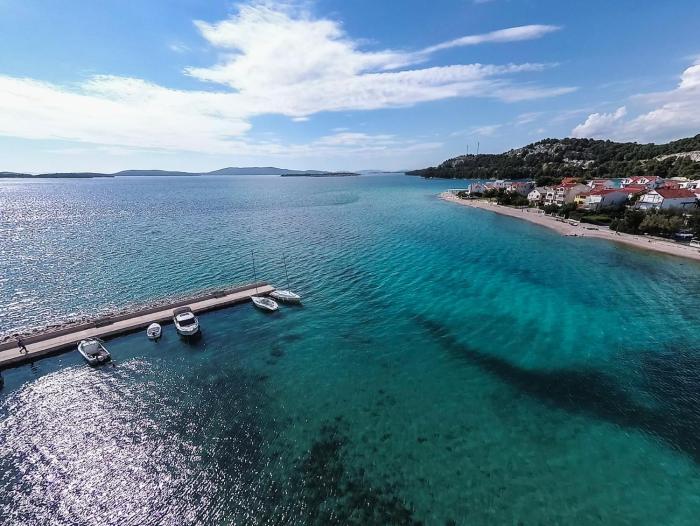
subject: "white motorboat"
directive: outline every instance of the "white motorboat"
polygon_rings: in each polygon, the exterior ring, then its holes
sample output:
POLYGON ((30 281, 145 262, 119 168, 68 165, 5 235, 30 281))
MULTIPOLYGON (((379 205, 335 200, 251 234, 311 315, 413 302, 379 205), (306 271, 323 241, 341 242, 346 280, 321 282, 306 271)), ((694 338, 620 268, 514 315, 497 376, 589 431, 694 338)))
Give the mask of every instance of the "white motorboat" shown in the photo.
POLYGON ((156 340, 160 338, 162 334, 162 328, 160 324, 156 323, 153 323, 148 326, 146 333, 148 338, 152 340, 156 340))
POLYGON ((301 303, 301 296, 288 290, 283 290, 277 289, 270 293, 270 296, 275 299, 283 302, 292 303, 301 303))
POLYGON ((190 307, 180 307, 173 310, 173 321, 178 333, 183 336, 194 336, 200 331, 198 320, 192 311, 190 307))
POLYGON ((97 365, 111 361, 111 355, 104 346, 102 340, 95 338, 90 338, 82 341, 78 345, 78 351, 90 365, 97 365))
POLYGON ((270 298, 263 296, 252 296, 251 299, 254 305, 258 308, 269 312, 273 312, 278 310, 279 306, 275 301, 270 298))

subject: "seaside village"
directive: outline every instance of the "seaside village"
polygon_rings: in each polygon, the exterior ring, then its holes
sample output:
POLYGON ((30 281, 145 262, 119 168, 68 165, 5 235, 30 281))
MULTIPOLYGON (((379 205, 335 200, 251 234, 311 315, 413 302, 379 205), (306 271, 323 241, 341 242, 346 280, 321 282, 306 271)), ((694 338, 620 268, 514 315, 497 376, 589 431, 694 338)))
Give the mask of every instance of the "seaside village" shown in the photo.
POLYGON ((672 237, 679 241, 686 241, 700 246, 700 210, 698 206, 700 199, 700 181, 677 177, 666 179, 655 176, 637 176, 620 179, 595 179, 586 181, 568 176, 555 186, 535 186, 534 181, 513 181, 501 180, 471 183, 466 189, 454 191, 457 197, 464 199, 493 198, 499 204, 537 209, 540 213, 606 226, 621 232, 672 237))

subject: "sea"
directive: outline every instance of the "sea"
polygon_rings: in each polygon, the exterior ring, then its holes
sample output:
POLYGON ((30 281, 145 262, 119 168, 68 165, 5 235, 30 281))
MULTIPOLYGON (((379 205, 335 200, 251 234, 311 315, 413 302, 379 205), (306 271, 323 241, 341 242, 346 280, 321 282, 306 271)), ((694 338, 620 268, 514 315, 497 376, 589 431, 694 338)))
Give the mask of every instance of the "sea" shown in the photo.
POLYGON ((76 180, 0 180, 0 336, 173 295, 261 280, 303 295, 303 304, 265 313, 245 304, 201 315, 202 338, 183 342, 168 324, 160 341, 150 342, 142 331, 106 341, 115 366, 91 368, 73 351, 1 372, 6 383, 0 393, 0 525, 324 525, 328 524, 525 525, 695 525, 700 511, 700 264, 596 239, 566 238, 536 225, 439 200, 438 193, 464 183, 385 174, 330 178, 253 176, 134 177, 76 180))

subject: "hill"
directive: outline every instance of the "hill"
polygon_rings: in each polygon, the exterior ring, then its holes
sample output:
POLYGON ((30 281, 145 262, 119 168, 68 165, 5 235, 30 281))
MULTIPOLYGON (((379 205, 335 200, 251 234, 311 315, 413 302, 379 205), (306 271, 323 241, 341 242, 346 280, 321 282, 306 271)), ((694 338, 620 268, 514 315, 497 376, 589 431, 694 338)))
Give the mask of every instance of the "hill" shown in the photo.
POLYGON ((462 155, 448 160, 436 167, 407 172, 408 175, 416 175, 429 178, 534 179, 540 184, 546 184, 566 177, 595 178, 616 178, 637 175, 654 175, 666 178, 680 176, 693 179, 700 178, 700 134, 694 137, 682 139, 665 144, 618 143, 611 141, 572 138, 558 139, 547 139, 499 154, 462 155))

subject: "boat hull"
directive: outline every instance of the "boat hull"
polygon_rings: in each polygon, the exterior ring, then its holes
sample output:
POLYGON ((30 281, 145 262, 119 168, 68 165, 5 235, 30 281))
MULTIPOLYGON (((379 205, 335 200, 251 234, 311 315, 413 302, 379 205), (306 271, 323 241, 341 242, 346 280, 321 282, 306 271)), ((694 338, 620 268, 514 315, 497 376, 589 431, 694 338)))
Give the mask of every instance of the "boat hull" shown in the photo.
POLYGON ((296 304, 301 303, 301 297, 293 292, 285 290, 276 290, 272 292, 271 291, 270 296, 276 300, 281 301, 287 303, 291 303, 296 304))
POLYGON ((252 296, 251 299, 255 307, 259 308, 261 310, 268 312, 274 312, 278 310, 279 306, 275 301, 269 298, 264 297, 252 296))
POLYGON ((184 327, 176 325, 176 329, 179 335, 185 337, 190 337, 194 336, 198 334, 200 330, 198 323, 194 328, 184 327))

